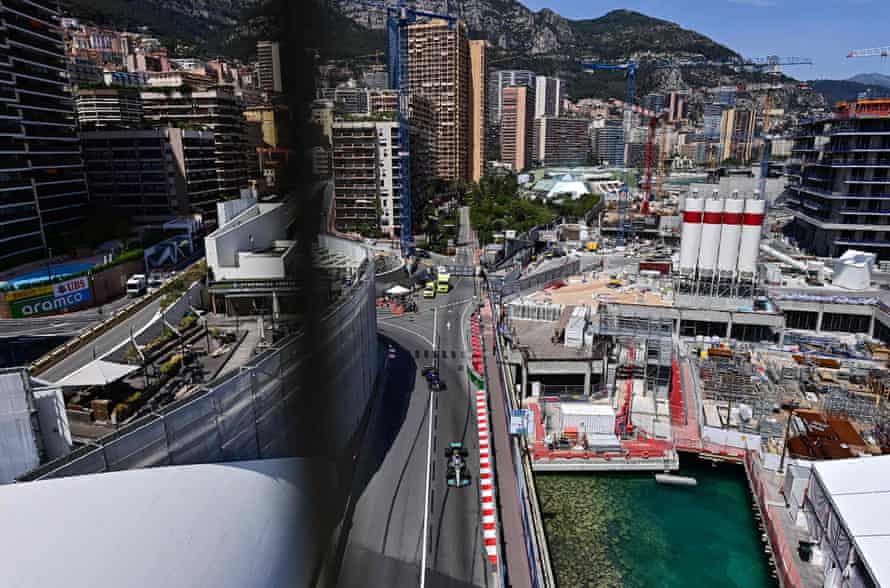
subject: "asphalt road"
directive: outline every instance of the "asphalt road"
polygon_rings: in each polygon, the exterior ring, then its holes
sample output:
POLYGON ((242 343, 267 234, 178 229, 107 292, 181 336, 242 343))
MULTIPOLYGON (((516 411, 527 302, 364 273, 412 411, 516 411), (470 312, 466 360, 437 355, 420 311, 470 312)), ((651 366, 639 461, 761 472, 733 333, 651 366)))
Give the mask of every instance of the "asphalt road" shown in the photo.
MULTIPOLYGON (((367 436, 357 459, 357 479, 366 481, 355 503, 339 576, 338 586, 419 586, 421 571, 428 450, 430 392, 420 370, 433 363, 434 330, 440 362, 440 375, 446 388, 433 396, 432 467, 429 518, 426 586, 435 587, 486 586, 486 567, 481 539, 478 485, 478 437, 466 369, 469 353, 466 342, 466 323, 476 287, 475 278, 454 278, 451 293, 418 302, 418 312, 398 317, 380 317, 378 329, 392 344, 396 353, 386 367, 386 383, 373 413, 367 436), (444 451, 449 442, 461 441, 469 452, 468 465, 473 481, 468 488, 448 488, 446 481, 444 451)), ((472 265, 474 249, 461 247, 453 263, 472 265)))
POLYGON ((82 367, 94 359, 99 357, 126 341, 130 336, 131 329, 135 332, 151 320, 160 309, 160 299, 152 302, 126 320, 104 333, 88 345, 72 353, 45 371, 37 375, 40 379, 52 382, 58 381, 82 367))

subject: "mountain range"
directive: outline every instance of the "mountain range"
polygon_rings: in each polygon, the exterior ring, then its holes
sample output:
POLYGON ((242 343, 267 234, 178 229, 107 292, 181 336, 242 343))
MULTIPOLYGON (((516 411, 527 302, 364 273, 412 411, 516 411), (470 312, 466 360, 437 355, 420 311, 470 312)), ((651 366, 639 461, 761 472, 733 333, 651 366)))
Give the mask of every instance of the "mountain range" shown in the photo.
POLYGON ((859 74, 852 77, 847 80, 848 81, 869 86, 878 86, 888 88, 890 88, 890 76, 879 73, 862 73, 864 74, 859 74))

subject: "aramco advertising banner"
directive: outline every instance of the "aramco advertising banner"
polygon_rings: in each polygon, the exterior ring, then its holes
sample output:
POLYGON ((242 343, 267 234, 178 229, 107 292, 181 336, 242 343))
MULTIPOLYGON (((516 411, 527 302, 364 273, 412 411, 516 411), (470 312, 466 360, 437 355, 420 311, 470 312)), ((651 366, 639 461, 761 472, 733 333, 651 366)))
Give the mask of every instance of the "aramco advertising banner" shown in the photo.
POLYGON ((13 318, 20 318, 61 313, 83 305, 91 300, 91 295, 88 277, 84 276, 53 284, 17 291, 7 292, 6 297, 13 318))

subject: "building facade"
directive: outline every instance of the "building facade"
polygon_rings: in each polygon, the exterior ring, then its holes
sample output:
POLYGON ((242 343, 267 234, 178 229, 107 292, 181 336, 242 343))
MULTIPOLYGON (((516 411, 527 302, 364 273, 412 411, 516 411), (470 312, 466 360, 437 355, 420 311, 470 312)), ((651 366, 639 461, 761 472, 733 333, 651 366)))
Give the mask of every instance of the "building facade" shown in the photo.
POLYGON ((727 109, 723 112, 721 120, 720 141, 722 150, 721 161, 730 159, 743 163, 750 162, 752 155, 755 130, 757 116, 753 109, 739 107, 727 109))
POLYGON ((804 249, 816 255, 837 257, 850 248, 876 254, 882 260, 890 259, 890 98, 864 100, 842 105, 833 117, 804 123, 798 130, 786 172, 789 181, 785 202, 795 218, 787 230, 804 249))
POLYGON ((106 130, 86 131, 81 134, 91 199, 104 209, 125 215, 136 225, 158 225, 182 214, 197 213, 211 217, 215 211, 218 194, 214 152, 215 146, 213 135, 210 131, 185 130, 173 127, 161 127, 150 129, 106 130))
POLYGON ((723 110, 723 106, 715 102, 710 104, 705 104, 703 110, 703 136, 707 139, 717 140, 720 136, 723 110))
POLYGON ((625 138, 623 124, 623 120, 613 119, 606 119, 601 121, 595 129, 596 147, 597 160, 601 163, 620 167, 625 165, 625 138))
POLYGON ((88 197, 73 100, 67 88, 66 60, 59 13, 52 3, 15 1, 0 3, 0 267, 8 267, 44 257, 56 239, 78 228, 85 217, 88 197))
POLYGON ((379 159, 378 134, 377 123, 373 121, 335 121, 332 127, 332 150, 331 157, 335 199, 334 205, 335 223, 337 230, 348 232, 358 232, 379 227, 378 200, 380 196, 380 184, 381 172, 379 159))
POLYGON ((281 93, 283 89, 280 49, 279 43, 268 41, 259 41, 257 44, 258 68, 258 74, 259 86, 263 91, 281 93))
POLYGON ((447 180, 467 180, 469 176, 470 150, 470 55, 466 24, 462 20, 452 24, 435 20, 430 22, 408 26, 407 46, 408 57, 407 72, 408 76, 407 85, 409 93, 423 95, 432 102, 435 118, 433 147, 434 157, 434 176, 447 180))
POLYGON ((534 72, 527 70, 497 70, 492 72, 489 81, 489 88, 488 95, 489 105, 488 110, 489 122, 495 125, 499 125, 502 117, 503 95, 504 89, 510 86, 525 86, 531 89, 536 88, 536 76, 534 72))
POLYGON ((483 40, 470 41, 470 63, 471 73, 469 139, 470 146, 469 177, 471 181, 478 182, 482 177, 485 168, 486 148, 486 130, 487 122, 486 113, 487 103, 486 99, 487 85, 487 42, 483 40))
POLYGON ((78 124, 81 130, 95 130, 103 128, 115 129, 120 128, 136 128, 142 125, 142 102, 138 91, 131 88, 108 88, 100 89, 77 90, 76 95, 76 108, 78 124))
POLYGON ((590 121, 582 118, 552 117, 535 118, 534 125, 534 159, 544 166, 576 166, 586 164, 591 151, 590 130, 590 121))
POLYGON ((537 76, 535 82, 535 117, 537 118, 546 116, 551 117, 559 117, 562 113, 562 103, 565 96, 564 81, 558 78, 553 77, 537 76))
MULTIPOLYGON (((148 91, 141 94, 146 122, 153 125, 169 125, 194 130, 208 130, 213 133, 215 144, 214 160, 217 177, 218 200, 240 196, 240 190, 248 186, 247 139, 244 114, 241 104, 231 90, 220 88, 206 91, 187 93, 177 90, 164 92, 148 91)), ((215 212, 210 212, 211 220, 215 217, 215 212)))
POLYGON ((501 127, 501 161, 509 164, 515 172, 520 172, 532 163, 533 147, 534 94, 531 89, 525 86, 511 86, 503 89, 503 111, 501 127))

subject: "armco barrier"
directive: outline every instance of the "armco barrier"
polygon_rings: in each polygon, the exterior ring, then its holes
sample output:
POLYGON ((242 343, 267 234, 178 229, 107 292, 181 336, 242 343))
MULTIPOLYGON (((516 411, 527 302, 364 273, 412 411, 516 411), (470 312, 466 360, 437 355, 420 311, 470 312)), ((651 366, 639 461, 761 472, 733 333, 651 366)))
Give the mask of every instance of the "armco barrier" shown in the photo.
POLYGON ((309 430, 309 424, 321 423, 330 434, 330 452, 340 455, 355 431, 371 397, 377 370, 377 340, 373 269, 366 261, 358 272, 359 278, 349 291, 323 317, 325 338, 321 341, 306 342, 304 334, 298 333, 254 358, 243 367, 219 377, 193 395, 171 404, 154 413, 122 427, 112 434, 25 474, 19 481, 45 479, 153 466, 221 462, 295 455, 299 445, 301 432, 309 430), (324 371, 331 375, 325 389, 341 395, 334 403, 339 409, 332 414, 312 414, 300 408, 303 397, 318 390, 300 390, 300 371, 308 345, 323 346, 325 356, 336 358, 338 368, 324 371))

